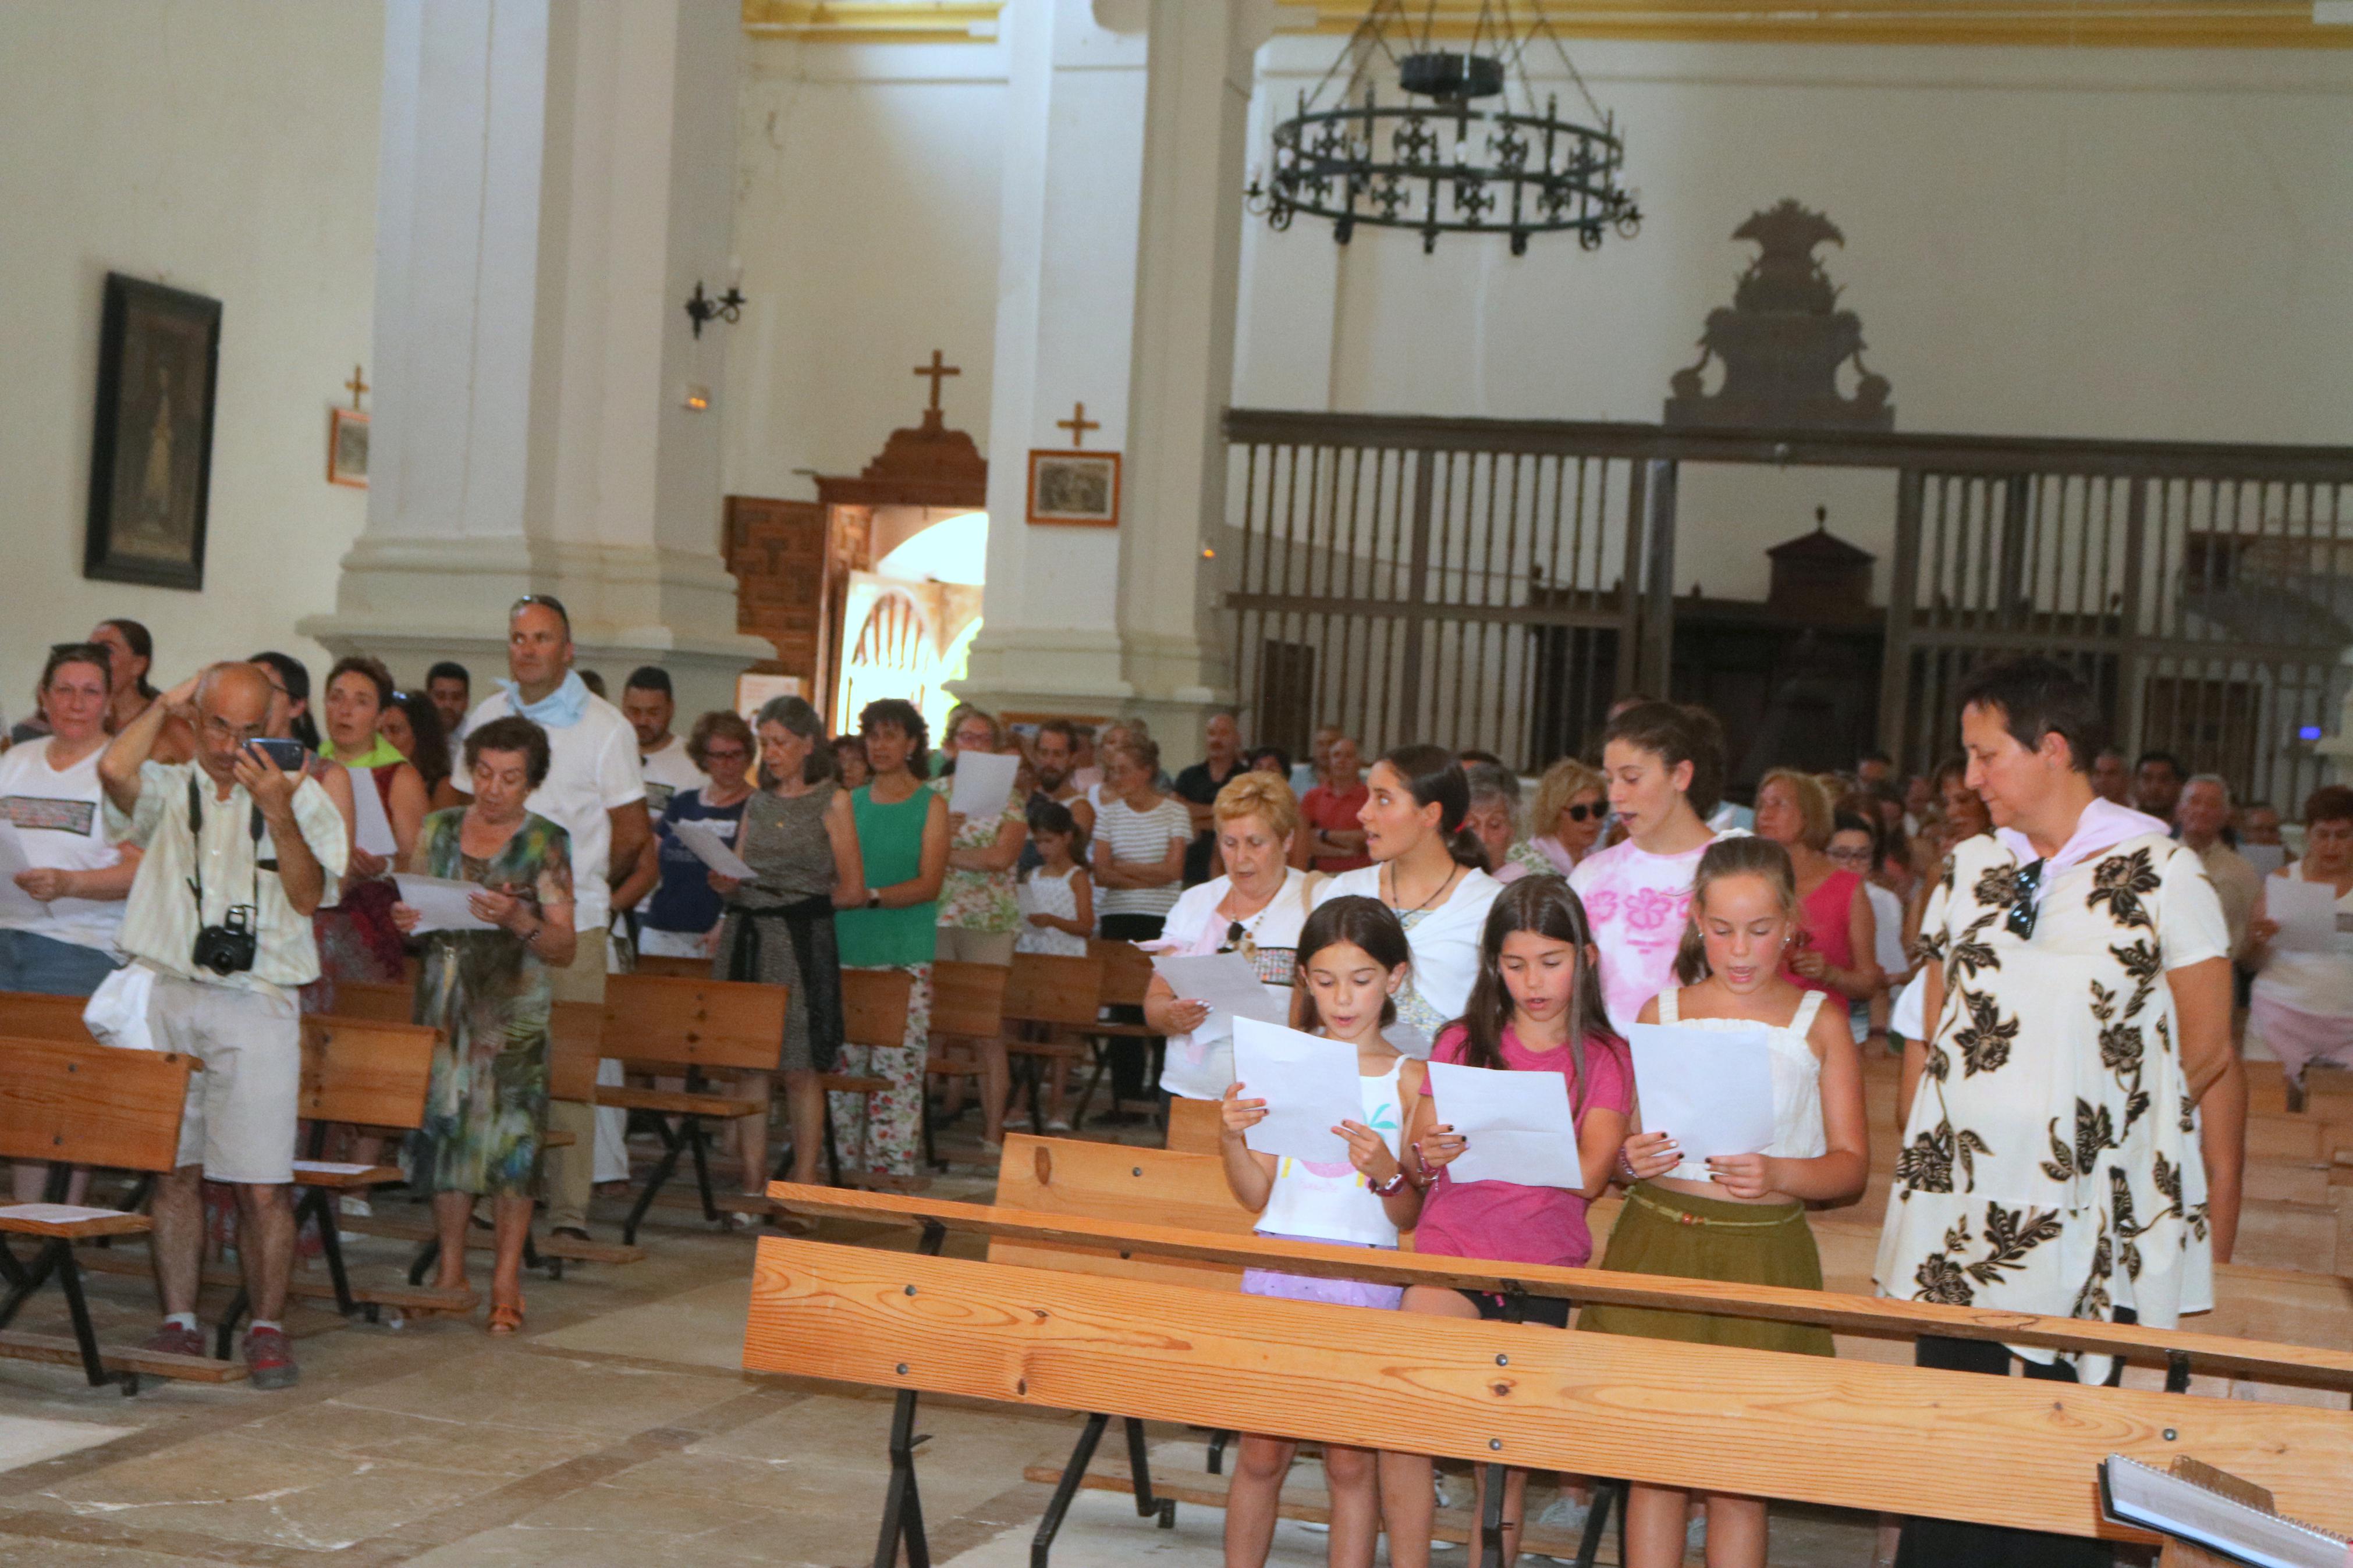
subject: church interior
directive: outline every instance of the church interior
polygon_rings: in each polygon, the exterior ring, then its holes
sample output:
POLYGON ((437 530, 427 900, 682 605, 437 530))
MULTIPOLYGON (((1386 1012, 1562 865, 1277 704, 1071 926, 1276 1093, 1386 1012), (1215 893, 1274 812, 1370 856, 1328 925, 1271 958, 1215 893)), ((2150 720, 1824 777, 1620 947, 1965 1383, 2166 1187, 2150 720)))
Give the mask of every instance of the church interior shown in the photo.
MULTIPOLYGON (((0 497, 15 612, 0 622, 0 1565, 2191 1564, 2353 1561, 2353 0, 12 0, 0 7, 0 497), (1393 1086, 1374 1159, 1419 1205, 1432 1167, 1412 1129, 1480 998, 1514 1015, 1497 919, 1545 880, 1603 961, 1610 897, 1571 868, 1642 835, 1621 720, 1688 704, 1705 712, 1705 761, 1651 745, 1717 846, 1799 816, 1785 913, 1863 836, 1854 883, 1882 957, 1841 929, 1825 994, 1855 1043, 1807 1072, 1852 1097, 1869 1143, 1842 1194, 1796 1194, 1811 1281, 1667 1278, 1645 1293, 1608 1245, 1657 1204, 1614 1143, 1597 1167, 1580 1053, 1559 1122, 1577 1253, 1480 1259, 1412 1240, 1360 1273, 1461 1309, 1448 1322, 1251 1281, 1351 1286, 1335 1235, 1293 1234, 1243 1196, 1254 1158, 1391 1201, 1338 1128, 1326 1168, 1176 1082, 1176 967, 1282 950, 1185 900, 1246 875, 1228 822, 1266 821, 1274 882, 1367 901, 1417 957, 1471 881, 1505 880, 1451 1005, 1409 964, 1422 1101, 1393 1086), (1980 976, 1938 943, 1978 837, 2026 844, 1968 720, 1991 670, 2032 659, 2098 710, 2103 763, 2075 760, 2228 923, 2213 1100, 2185 1066, 2193 1003, 2166 1000, 2126 1125, 2178 1086, 2179 1130, 2217 1197, 2155 1156, 2169 1212, 2113 1208, 2085 1148, 2124 1150, 2094 1091, 2062 1106, 2033 1150, 2129 1273, 2183 1232, 2179 1320, 2022 1292, 2036 1219, 1945 1294, 1893 1269, 1897 1211, 1968 1128, 1914 1128, 1915 1095, 1968 1090, 1980 976), (382 898, 486 881, 475 816, 494 798, 481 758, 533 768, 528 821, 562 821, 562 894, 610 923, 542 954, 546 869, 400 927, 382 973, 335 974, 328 918, 288 905, 311 967, 224 988, 299 1011, 301 1144, 290 1178, 206 1177, 187 1346, 152 1341, 195 1105, 230 1075, 160 1021, 181 1072, 114 1089, 100 983, 36 983, 35 943, 138 968, 172 833, 204 840, 216 668, 264 671, 273 734, 309 735, 288 816, 269 817, 271 899, 293 899, 306 795, 339 812, 382 898), (418 1173, 465 1050, 435 988, 480 937, 537 987, 520 1297, 505 1195, 452 1210, 418 1173), (2232 1500, 2280 1540, 2230 1555, 2128 1508, 2131 1472, 2232 1500), (1816 1334, 1827 1361, 1682 1333, 1554 1331, 1572 1304, 1816 1334), (556 726, 609 721, 628 788, 561 820, 556 726), (1394 853, 1382 782, 1476 832, 1501 800, 1498 847, 1460 873, 1436 833, 1394 853), (975 827, 944 758, 1018 758, 1004 816, 1021 837, 975 827), (267 1182, 294 1206, 281 1319, 251 1303, 267 1182), (805 763, 807 887, 749 862, 805 763), (103 876, 35 843, 77 807, 124 846, 103 876), (345 739, 339 702, 409 711, 449 754, 417 756, 386 727, 345 739), (231 1340, 280 1322, 300 1381, 231 1340), (1994 1353, 1993 1393, 1930 1345, 1994 1353), (545 680, 522 644, 545 623, 563 646, 545 680)), ((1268 1034, 1341 1033, 1301 945, 1268 1034)), ((2121 1073, 2113 994, 2083 1050, 2121 1073)), ((2031 944, 2037 892, 2014 889, 2008 938, 2031 944)))

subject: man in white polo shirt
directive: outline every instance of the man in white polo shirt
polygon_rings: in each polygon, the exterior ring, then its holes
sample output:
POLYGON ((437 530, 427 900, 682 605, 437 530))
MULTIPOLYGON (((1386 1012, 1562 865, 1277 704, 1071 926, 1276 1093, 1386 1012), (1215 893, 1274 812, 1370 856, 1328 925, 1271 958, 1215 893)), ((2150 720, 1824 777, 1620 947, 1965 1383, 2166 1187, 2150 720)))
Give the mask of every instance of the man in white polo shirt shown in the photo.
MULTIPOLYGON (((550 739, 550 767, 544 781, 528 798, 527 808, 565 828, 571 839, 577 942, 573 962, 551 975, 554 1000, 603 1002, 607 967, 607 940, 613 868, 633 868, 649 833, 635 731, 616 707, 592 693, 572 668, 575 653, 567 611, 553 595, 530 595, 511 608, 508 646, 511 677, 468 718, 468 731, 501 716, 517 715, 539 724, 550 739)), ((550 1224, 554 1233, 586 1238, 596 1131, 595 1108, 557 1100, 549 1104, 548 1127, 574 1134, 571 1146, 547 1150, 544 1163, 550 1224)), ((451 780, 461 792, 470 793, 470 778, 451 780)))

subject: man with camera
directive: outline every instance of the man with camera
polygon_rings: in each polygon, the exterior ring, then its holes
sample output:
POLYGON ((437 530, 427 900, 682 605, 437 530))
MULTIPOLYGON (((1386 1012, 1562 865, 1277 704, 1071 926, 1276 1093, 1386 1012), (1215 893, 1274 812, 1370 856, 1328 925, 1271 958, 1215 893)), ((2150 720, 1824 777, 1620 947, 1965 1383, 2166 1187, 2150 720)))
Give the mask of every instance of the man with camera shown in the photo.
POLYGON ((243 1349, 255 1388, 287 1388, 300 1377, 280 1323, 294 1243, 290 1186, 301 1073, 301 1038, 296 988, 319 975, 311 915, 333 900, 350 852, 345 823, 322 786, 300 773, 301 758, 269 754, 295 743, 263 742, 272 687, 256 665, 217 664, 151 702, 111 743, 100 763, 110 833, 146 851, 128 898, 118 942, 129 960, 153 973, 148 1025, 157 1048, 191 1055, 203 1066, 188 1088, 175 1170, 158 1180, 152 1202, 152 1252, 166 1320, 148 1348, 185 1354, 206 1353, 195 1317, 204 1225, 201 1183, 207 1178, 232 1186, 238 1209, 238 1255, 253 1314, 243 1349), (175 716, 194 724, 198 741, 193 762, 166 765, 150 757, 165 722, 175 716))

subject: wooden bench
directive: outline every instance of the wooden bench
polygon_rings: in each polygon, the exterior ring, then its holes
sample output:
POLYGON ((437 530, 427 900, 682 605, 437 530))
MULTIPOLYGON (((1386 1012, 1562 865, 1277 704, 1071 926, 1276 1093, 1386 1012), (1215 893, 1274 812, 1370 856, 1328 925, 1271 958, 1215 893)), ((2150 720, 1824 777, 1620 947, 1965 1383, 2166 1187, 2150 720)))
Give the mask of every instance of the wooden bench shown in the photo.
MULTIPOLYGON (((1129 942, 1094 938, 1088 941, 1088 955, 1104 963, 1104 978, 1100 999, 1103 1008, 1132 1007, 1141 1014, 1154 973, 1150 956, 1129 942)), ((1089 1030, 1100 1047, 1095 1069, 1080 1105, 1089 1103, 1109 1068, 1108 1043, 1114 1038, 1136 1039, 1147 1044, 1146 1087, 1157 1084, 1165 1038, 1145 1022, 1100 1019, 1089 1030)), ((1159 1098, 1155 1092, 1152 1097, 1155 1114, 1158 1114, 1159 1098)), ((1112 1109, 1114 1113, 1121 1109, 1114 1095, 1112 1109)))
MULTIPOLYGON (((923 1097, 922 1125, 923 1160, 929 1168, 944 1170, 946 1163, 937 1157, 934 1122, 927 1087, 931 1079, 980 1076, 977 1050, 1004 1037, 1010 971, 1005 966, 958 961, 941 961, 933 964, 933 995, 924 1068, 926 1089, 923 1097)), ((868 1171, 851 1176, 853 1183, 902 1188, 909 1184, 868 1171)))
MULTIPOLYGON (((0 1040, 0 1159, 90 1165, 157 1174, 174 1169, 186 1089, 195 1063, 184 1055, 111 1048, 90 1041, 35 1037, 11 1032, 0 1040)), ((142 1214, 53 1201, 0 1207, 0 1274, 9 1289, 0 1306, 0 1356, 79 1363, 91 1387, 118 1381, 126 1394, 136 1393, 142 1374, 217 1382, 246 1374, 241 1363, 100 1345, 89 1311, 74 1247, 78 1241, 146 1233, 153 1223, 142 1214), (28 1298, 53 1277, 65 1298, 73 1332, 70 1341, 7 1330, 28 1298), (7 1236, 37 1237, 40 1247, 30 1263, 20 1263, 7 1248, 7 1236)), ((51 1200, 65 1195, 53 1176, 51 1200)))
POLYGON ((632 973, 667 978, 708 979, 712 977, 712 959, 665 955, 649 955, 641 952, 636 955, 632 973))
POLYGON ((691 1154, 705 1219, 723 1224, 711 1183, 706 1121, 768 1114, 768 1100, 703 1089, 705 1075, 776 1071, 786 1026, 787 995, 783 986, 643 974, 609 976, 604 1005, 602 1050, 634 1066, 674 1075, 683 1069, 689 1088, 676 1091, 630 1086, 596 1085, 596 1104, 653 1112, 666 1149, 649 1173, 623 1229, 624 1244, 633 1245, 645 1215, 683 1155, 691 1154), (662 1118, 678 1117, 675 1131, 662 1118))
MULTIPOLYGON (((1862 1363, 1278 1300, 1103 1272, 1103 1258, 1204 1268, 1203 1280, 1254 1264, 1295 1272, 1766 1318, 1905 1339, 1930 1334, 2105 1352, 2180 1367, 2228 1368, 2332 1391, 2353 1387, 2353 1352, 1800 1290, 1388 1254, 1127 1221, 780 1185, 771 1196, 794 1212, 922 1226, 927 1247, 914 1254, 769 1238, 761 1243, 746 1340, 746 1367, 899 1389, 881 1562, 921 1529, 910 1434, 916 1394, 928 1392, 1425 1453, 1470 1460, 2109 1539, 2148 1539, 2102 1517, 2095 1481, 2099 1462, 2116 1453, 2164 1467, 2184 1454, 2269 1487, 2283 1510, 2341 1531, 2353 1525, 2353 1414, 2128 1389, 2080 1387, 1862 1363), (1000 1242, 1098 1259, 1094 1268, 1019 1267, 998 1257, 1000 1242), (990 1238, 987 1263, 928 1256, 951 1229, 990 1238)), ((1068 1173, 1059 1149, 1049 1152, 1048 1192, 1068 1173)), ((1489 1486, 1491 1526, 1502 1489, 1489 1486)))
MULTIPOLYGON (((1008 1058, 1019 1062, 1020 1077, 1026 1080, 1032 1128, 1041 1133, 1045 1131, 1042 1100, 1046 1074, 1060 1071, 1063 1062, 1086 1060, 1091 1053, 1087 1037, 1098 1021, 1105 971, 1103 961, 1092 956, 1016 953, 1004 983, 1003 1019, 1008 1058)), ((1070 1110, 1073 1128, 1082 1122, 1085 1095, 1070 1110)))

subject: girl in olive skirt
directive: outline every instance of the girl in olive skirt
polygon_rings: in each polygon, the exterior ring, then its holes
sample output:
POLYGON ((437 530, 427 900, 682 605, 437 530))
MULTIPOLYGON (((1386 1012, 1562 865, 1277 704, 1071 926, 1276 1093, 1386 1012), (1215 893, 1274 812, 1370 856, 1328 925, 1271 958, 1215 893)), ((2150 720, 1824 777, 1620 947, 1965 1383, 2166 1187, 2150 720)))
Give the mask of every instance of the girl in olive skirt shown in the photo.
MULTIPOLYGON (((1801 938, 1794 874, 1786 849, 1767 838, 1718 838, 1701 857, 1676 974, 1682 984, 1644 1005, 1639 1022, 1707 1030, 1763 1028, 1771 1062, 1774 1137, 1765 1151, 1692 1161, 1682 1156, 1672 1128, 1647 1128, 1638 1099, 1619 1174, 1631 1184, 1601 1266, 1604 1269, 1820 1289, 1823 1278, 1804 1205, 1850 1203, 1862 1192, 1869 1169, 1861 1061, 1842 1009, 1823 1009, 1820 992, 1804 992, 1786 976, 1785 952, 1801 938)), ((1824 1355, 1833 1353, 1828 1331, 1795 1324, 1595 1304, 1582 1310, 1580 1330, 1824 1355)), ((1689 1494, 1682 1489, 1634 1484, 1627 1506, 1627 1568, 1671 1568, 1683 1561, 1689 1494)), ((1762 1499, 1713 1492, 1705 1496, 1709 1568, 1764 1568, 1767 1508, 1762 1499)))

